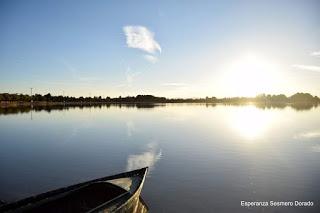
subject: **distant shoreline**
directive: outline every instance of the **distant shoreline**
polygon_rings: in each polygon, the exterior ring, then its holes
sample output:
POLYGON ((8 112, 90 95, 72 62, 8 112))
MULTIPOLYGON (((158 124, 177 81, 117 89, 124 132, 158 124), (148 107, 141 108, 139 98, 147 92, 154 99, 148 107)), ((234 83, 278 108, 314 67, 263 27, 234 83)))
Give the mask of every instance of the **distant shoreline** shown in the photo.
POLYGON ((150 95, 142 95, 112 98, 108 97, 104 98, 100 97, 83 97, 53 96, 49 93, 45 95, 36 94, 31 96, 29 95, 18 94, 0 93, 0 108, 17 107, 49 106, 86 106, 97 105, 120 104, 124 105, 137 104, 150 104, 183 103, 195 103, 210 104, 243 105, 251 104, 269 106, 277 106, 281 107, 287 105, 307 105, 316 106, 320 105, 320 100, 317 96, 313 96, 308 93, 297 93, 289 97, 282 94, 278 95, 270 95, 262 94, 255 97, 241 97, 219 98, 214 97, 198 98, 177 98, 171 99, 163 97, 158 97, 150 95))
POLYGON ((275 106, 280 106, 303 105, 309 105, 316 106, 320 105, 320 103, 316 102, 275 102, 253 101, 222 101, 208 102, 198 101, 200 102, 192 101, 165 101, 167 102, 138 101, 126 102, 122 101, 118 102, 116 101, 102 102, 104 101, 98 102, 63 102, 41 101, 28 102, 10 101, 0 101, 0 108, 19 107, 39 107, 62 106, 66 106, 64 107, 73 106, 87 106, 110 105, 146 105, 169 104, 212 104, 235 105, 253 105, 275 106))
POLYGON ((43 111, 49 112, 59 110, 57 111, 79 108, 77 109, 94 108, 108 108, 113 107, 122 108, 149 109, 160 107, 164 107, 172 104, 183 105, 200 105, 206 107, 229 106, 253 106, 262 110, 269 109, 284 109, 289 107, 297 111, 303 111, 308 110, 319 107, 320 103, 312 103, 308 102, 304 103, 276 103, 254 102, 214 102, 216 103, 210 102, 205 103, 203 102, 151 102, 32 102, 14 102, 0 102, 0 116, 5 115, 21 113, 28 113, 34 111, 38 112, 43 111))

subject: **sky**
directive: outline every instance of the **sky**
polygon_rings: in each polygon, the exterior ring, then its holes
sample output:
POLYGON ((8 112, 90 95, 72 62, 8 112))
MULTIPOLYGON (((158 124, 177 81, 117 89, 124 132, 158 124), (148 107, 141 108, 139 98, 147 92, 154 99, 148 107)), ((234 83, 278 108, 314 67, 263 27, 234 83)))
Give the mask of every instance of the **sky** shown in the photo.
POLYGON ((1 0, 0 5, 0 92, 21 93, 29 93, 32 86, 34 93, 75 96, 108 96, 112 97, 143 94, 171 97, 240 96, 253 96, 264 93, 292 95, 297 92, 307 92, 320 97, 320 1, 314 0, 283 0, 249 1, 245 0, 205 1, 150 1, 113 1, 95 0, 91 1, 15 0, 1 0))

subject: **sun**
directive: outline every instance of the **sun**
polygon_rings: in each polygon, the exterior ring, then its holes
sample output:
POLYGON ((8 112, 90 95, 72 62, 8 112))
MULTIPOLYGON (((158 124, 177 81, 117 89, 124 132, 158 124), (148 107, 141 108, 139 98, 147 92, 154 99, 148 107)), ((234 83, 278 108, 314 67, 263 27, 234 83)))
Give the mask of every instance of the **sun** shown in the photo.
POLYGON ((258 56, 257 54, 249 53, 242 56, 237 60, 231 62, 226 65, 223 70, 224 74, 222 81, 224 85, 224 89, 228 90, 228 93, 234 96, 255 96, 262 93, 271 93, 274 91, 277 80, 279 78, 277 75, 279 69, 277 65, 258 56))

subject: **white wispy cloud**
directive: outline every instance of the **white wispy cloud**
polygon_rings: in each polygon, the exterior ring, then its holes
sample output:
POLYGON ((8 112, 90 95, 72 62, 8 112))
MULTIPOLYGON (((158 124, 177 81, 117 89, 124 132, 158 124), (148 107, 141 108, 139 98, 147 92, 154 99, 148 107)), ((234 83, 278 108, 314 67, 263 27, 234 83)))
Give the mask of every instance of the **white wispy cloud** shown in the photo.
POLYGON ((319 57, 320 57, 320 51, 315 51, 309 54, 312 56, 319 57))
POLYGON ((294 68, 304 70, 318 72, 320 72, 320 66, 310 65, 295 64, 291 66, 294 68))
POLYGON ((144 58, 148 61, 152 63, 157 63, 158 62, 158 58, 152 55, 144 55, 144 58))
POLYGON ((143 26, 125 26, 124 25, 123 30, 126 36, 126 42, 128 47, 131 48, 137 48, 152 54, 157 52, 158 50, 161 54, 161 49, 160 45, 154 38, 154 33, 152 32, 147 28, 143 26))

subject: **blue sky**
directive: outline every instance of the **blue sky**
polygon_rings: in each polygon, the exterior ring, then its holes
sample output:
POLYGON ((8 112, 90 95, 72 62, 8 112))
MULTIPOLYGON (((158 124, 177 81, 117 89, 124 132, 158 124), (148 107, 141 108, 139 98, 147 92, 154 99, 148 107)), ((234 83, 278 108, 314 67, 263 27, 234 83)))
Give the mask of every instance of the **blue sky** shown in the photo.
POLYGON ((0 5, 0 92, 28 93, 30 87, 34 87, 37 93, 63 94, 78 96, 98 95, 109 96, 148 94, 172 97, 181 97, 252 95, 264 92, 269 93, 284 93, 288 95, 298 91, 304 91, 320 96, 320 1, 299 1, 148 1, 29 1, 1 0, 0 5))

